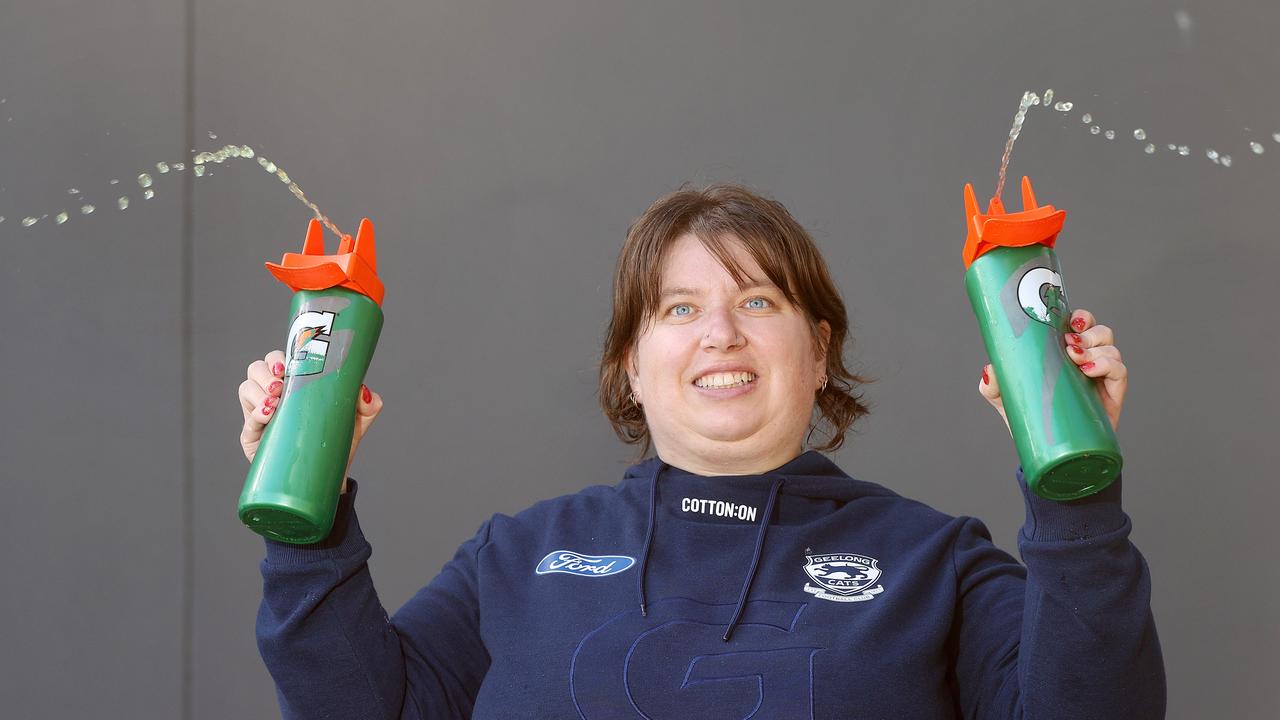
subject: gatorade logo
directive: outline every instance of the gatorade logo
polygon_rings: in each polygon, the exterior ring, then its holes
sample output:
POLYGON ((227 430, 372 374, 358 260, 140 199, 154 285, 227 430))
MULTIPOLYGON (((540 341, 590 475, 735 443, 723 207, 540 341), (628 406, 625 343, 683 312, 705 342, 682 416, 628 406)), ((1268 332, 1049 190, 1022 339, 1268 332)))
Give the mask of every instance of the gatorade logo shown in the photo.
POLYGON ((1061 329, 1065 328, 1069 313, 1067 301, 1060 274, 1046 267, 1036 267, 1027 271, 1020 280, 1018 286, 1018 302, 1027 315, 1039 322, 1061 329))
POLYGON ((722 640, 736 604, 710 604, 687 598, 671 597, 652 602, 645 616, 636 608, 620 614, 585 635, 574 652, 570 670, 570 692, 579 717, 585 720, 647 719, 652 720, 684 720, 688 718, 766 718, 770 720, 811 720, 814 716, 814 659, 824 648, 812 640, 822 630, 810 628, 807 637, 797 628, 807 603, 749 600, 730 644, 722 640))
POLYGON ((300 376, 317 374, 323 371, 329 348, 329 340, 337 313, 324 311, 309 311, 300 314, 291 325, 287 342, 288 356, 286 374, 290 376, 300 376))

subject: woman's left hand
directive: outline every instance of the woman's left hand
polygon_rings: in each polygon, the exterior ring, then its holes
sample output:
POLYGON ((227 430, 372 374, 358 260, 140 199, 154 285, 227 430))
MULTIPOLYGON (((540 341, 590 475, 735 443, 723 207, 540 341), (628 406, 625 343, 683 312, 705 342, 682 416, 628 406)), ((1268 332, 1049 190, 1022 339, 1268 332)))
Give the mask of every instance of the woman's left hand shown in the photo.
MULTIPOLYGON (((1070 324, 1074 331, 1065 335, 1066 353, 1086 376, 1093 378, 1095 388, 1114 430, 1118 430, 1118 422, 1127 386, 1127 369, 1115 344, 1114 333, 1110 327, 1097 324, 1092 313, 1081 308, 1072 312, 1070 324)), ((983 367, 983 376, 979 383, 980 394, 994 407, 1008 426, 1008 422, 996 376, 992 364, 983 367)))

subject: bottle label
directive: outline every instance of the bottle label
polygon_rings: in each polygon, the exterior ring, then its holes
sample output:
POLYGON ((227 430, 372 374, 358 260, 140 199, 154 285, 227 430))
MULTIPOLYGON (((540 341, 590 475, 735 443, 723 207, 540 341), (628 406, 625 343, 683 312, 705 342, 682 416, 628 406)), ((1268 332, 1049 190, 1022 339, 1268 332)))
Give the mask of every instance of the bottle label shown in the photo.
POLYGON ((1055 328, 1064 327, 1070 313, 1060 273, 1048 267, 1033 267, 1025 272, 1019 280, 1018 291, 1019 302, 1024 312, 1033 319, 1055 328))
POLYGON ((293 376, 313 375, 323 372, 333 330, 333 325, 337 316, 335 312, 308 311, 300 314, 291 325, 287 342, 288 351, 287 374, 293 376))

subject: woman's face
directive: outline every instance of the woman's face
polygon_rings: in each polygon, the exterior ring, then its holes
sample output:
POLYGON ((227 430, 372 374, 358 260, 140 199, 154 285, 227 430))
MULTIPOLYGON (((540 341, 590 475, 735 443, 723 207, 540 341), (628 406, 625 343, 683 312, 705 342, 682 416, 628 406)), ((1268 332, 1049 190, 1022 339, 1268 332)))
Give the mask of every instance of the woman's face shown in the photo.
MULTIPOLYGON (((779 288, 773 285, 739 240, 728 243, 738 263, 749 276, 742 288, 694 236, 689 233, 676 240, 664 261, 657 315, 641 334, 631 352, 628 373, 659 456, 668 463, 702 474, 741 474, 777 468, 801 452, 818 388, 824 379, 825 357, 819 357, 805 313, 789 304, 779 288)), ((819 329, 829 338, 829 327, 823 320, 819 329)))

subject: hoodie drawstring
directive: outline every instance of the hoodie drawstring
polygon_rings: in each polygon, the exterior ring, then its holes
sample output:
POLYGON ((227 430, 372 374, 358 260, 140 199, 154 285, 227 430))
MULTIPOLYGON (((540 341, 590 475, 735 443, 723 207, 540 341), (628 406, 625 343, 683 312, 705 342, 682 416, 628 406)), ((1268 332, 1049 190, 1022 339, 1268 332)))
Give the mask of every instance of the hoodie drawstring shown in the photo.
POLYGON ((660 473, 666 466, 666 462, 657 462, 650 480, 651 489, 650 496, 648 522, 638 573, 638 585, 640 600, 640 610, 643 617, 647 617, 647 612, 645 588, 645 578, 648 559, 652 545, 655 526, 656 512, 657 479, 660 473))
MULTIPOLYGON (((735 610, 723 637, 724 641, 729 641, 744 612, 749 591, 757 571, 768 527, 779 492, 785 480, 779 475, 772 484, 759 528, 751 561, 735 610)), ((667 466, 665 462, 657 462, 650 479, 650 495, 647 528, 638 570, 638 589, 640 601, 640 610, 643 617, 647 617, 647 607, 645 586, 647 566, 655 534, 658 476, 667 466)))
POLYGON ((764 511, 753 553, 752 560, 734 613, 723 637, 724 641, 729 641, 731 635, 738 623, 744 611, 747 598, 758 567, 767 530, 778 493, 784 481, 783 477, 778 477, 772 485, 764 511))

